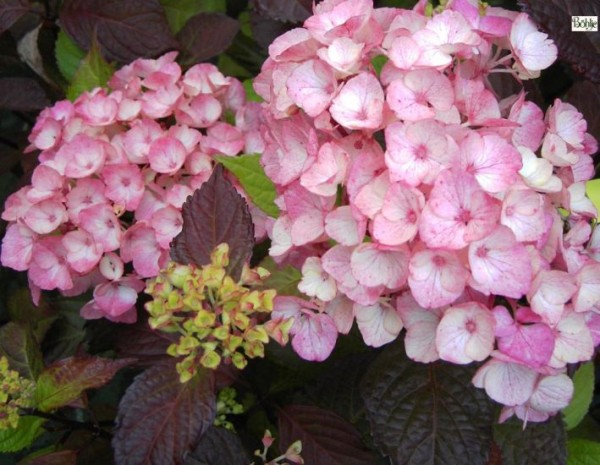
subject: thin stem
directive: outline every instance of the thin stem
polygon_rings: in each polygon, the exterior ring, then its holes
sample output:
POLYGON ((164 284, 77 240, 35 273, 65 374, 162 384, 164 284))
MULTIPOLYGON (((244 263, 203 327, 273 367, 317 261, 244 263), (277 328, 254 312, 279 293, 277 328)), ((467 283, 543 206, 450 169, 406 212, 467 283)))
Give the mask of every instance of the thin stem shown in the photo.
POLYGON ((56 422, 75 430, 86 430, 92 432, 96 436, 110 441, 112 438, 112 434, 106 430, 102 429, 99 423, 83 422, 72 420, 56 415, 44 412, 34 409, 23 409, 22 412, 26 415, 35 416, 56 422))

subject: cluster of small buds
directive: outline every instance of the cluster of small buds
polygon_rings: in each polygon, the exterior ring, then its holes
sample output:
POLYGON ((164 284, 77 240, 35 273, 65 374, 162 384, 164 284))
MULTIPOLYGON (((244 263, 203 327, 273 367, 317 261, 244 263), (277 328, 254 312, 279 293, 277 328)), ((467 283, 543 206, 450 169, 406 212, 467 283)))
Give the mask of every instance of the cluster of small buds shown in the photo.
POLYGON ((218 392, 217 397, 216 415, 212 425, 234 431, 234 425, 227 419, 228 415, 238 415, 244 413, 244 406, 236 401, 237 391, 231 387, 226 387, 218 392))
POLYGON ((374 8, 371 0, 322 0, 302 26, 285 33, 270 45, 268 58, 253 86, 265 102, 263 167, 276 186, 281 215, 267 225, 272 244, 269 254, 279 263, 300 267, 303 275, 298 287, 310 300, 278 296, 272 318, 293 318, 292 345, 302 358, 321 361, 332 352, 338 334, 347 334, 355 320, 366 344, 377 347, 395 340, 404 328, 407 355, 424 364, 440 359, 458 364, 487 361, 472 381, 505 407, 502 419, 515 414, 523 420, 542 421, 568 404, 574 389, 566 365, 589 360, 600 341, 600 228, 596 227, 597 210, 585 193, 585 184, 594 174, 592 158, 598 147, 578 109, 558 99, 545 111, 526 99, 521 80, 534 78, 557 59, 557 47, 525 14, 492 7, 474 0, 447 0, 434 8, 425 0, 420 0, 413 10, 374 8), (511 78, 521 91, 500 99, 491 83, 497 77, 511 78))
POLYGON ((32 381, 22 377, 17 371, 10 369, 7 358, 3 356, 0 359, 0 430, 5 429, 14 429, 18 427, 20 415, 20 409, 31 407, 32 403, 33 392, 35 385, 32 381))
MULTIPOLYGON (((266 430, 262 439, 263 449, 262 451, 256 449, 254 456, 259 457, 264 465, 289 465, 289 463, 284 460, 290 460, 288 461, 294 464, 304 464, 304 460, 301 456, 302 448, 302 444, 300 440, 293 442, 288 448, 285 453, 271 460, 267 459, 268 452, 275 440, 269 430, 266 430)), ((254 461, 251 465, 255 465, 254 461)))
POLYGON ((251 290, 248 286, 258 286, 270 273, 262 268, 251 269, 245 266, 239 282, 235 282, 227 273, 229 246, 221 243, 211 254, 211 264, 199 267, 172 262, 153 279, 149 281, 145 291, 154 298, 145 305, 150 315, 149 324, 154 329, 180 334, 179 340, 168 348, 169 355, 183 358, 177 365, 181 381, 185 382, 192 378, 200 365, 215 370, 221 362, 230 363, 242 370, 247 364, 247 358, 264 357, 264 346, 271 337, 284 344, 292 320, 280 320, 275 324, 263 324, 272 310, 276 290, 251 290))
MULTIPOLYGON (((1 218, 9 223, 2 245, 1 261, 4 266, 27 272, 31 289, 36 301, 41 290, 58 290, 66 296, 79 295, 93 288, 93 300, 82 308, 82 317, 90 319, 104 317, 116 322, 134 322, 136 317, 134 305, 146 279, 154 276, 168 263, 170 242, 182 229, 182 204, 211 174, 215 155, 232 156, 263 151, 259 128, 261 110, 258 104, 246 101, 243 85, 238 80, 224 76, 212 64, 197 64, 184 72, 175 61, 176 53, 169 53, 155 60, 139 59, 117 71, 109 82, 110 90, 98 89, 81 95, 75 102, 61 101, 41 112, 29 138, 31 150, 40 150, 39 164, 33 172, 31 184, 22 188, 8 198, 1 218)), ((264 235, 260 211, 251 207, 257 236, 264 235)))

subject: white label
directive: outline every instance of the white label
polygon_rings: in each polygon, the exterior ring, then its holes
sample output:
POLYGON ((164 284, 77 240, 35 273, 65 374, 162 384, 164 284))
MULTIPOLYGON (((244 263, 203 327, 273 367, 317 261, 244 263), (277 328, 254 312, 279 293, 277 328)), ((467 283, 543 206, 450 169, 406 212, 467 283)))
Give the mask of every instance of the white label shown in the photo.
POLYGON ((571 16, 571 31, 598 31, 598 16, 571 16))

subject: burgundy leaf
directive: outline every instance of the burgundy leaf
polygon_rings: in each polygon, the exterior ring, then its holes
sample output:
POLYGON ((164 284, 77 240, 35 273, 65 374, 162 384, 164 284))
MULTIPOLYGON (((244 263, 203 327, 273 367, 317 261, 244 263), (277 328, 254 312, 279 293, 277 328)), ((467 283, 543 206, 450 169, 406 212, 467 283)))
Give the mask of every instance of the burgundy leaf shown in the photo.
POLYGON ((372 465, 375 461, 373 453, 363 444, 357 431, 351 423, 334 413, 315 406, 289 405, 279 411, 279 423, 280 447, 282 454, 295 440, 301 440, 304 463, 314 465, 372 465))
POLYGON ((254 11, 250 11, 250 24, 254 40, 263 48, 268 49, 269 45, 278 37, 290 29, 289 24, 278 21, 254 11))
POLYGON ((201 13, 194 16, 187 21, 185 25, 177 35, 177 37, 185 53, 184 61, 191 63, 195 63, 206 60, 219 54, 228 48, 232 43, 238 31, 240 26, 238 21, 226 15, 219 13, 201 13))
POLYGON ((302 22, 311 16, 312 6, 312 2, 309 0, 255 0, 254 4, 257 11, 260 15, 282 22, 298 23, 302 22))
POLYGON ((136 359, 135 366, 146 367, 167 361, 172 361, 172 357, 166 354, 168 346, 175 341, 172 335, 159 331, 152 330, 145 319, 141 319, 133 325, 120 325, 114 329, 116 335, 114 347, 119 357, 124 358, 132 358, 136 359))
POLYGON ((60 15, 61 23, 70 37, 74 39, 81 48, 88 50, 95 35, 103 50, 103 54, 108 61, 117 61, 123 63, 127 63, 139 57, 152 57, 170 49, 177 48, 177 44, 170 31, 164 11, 158 0, 65 0, 60 15))
POLYGON ((42 87, 35 79, 26 77, 4 77, 0 79, 0 108, 16 111, 36 111, 46 107, 51 103, 42 87))
POLYGON ((43 411, 50 411, 69 404, 77 400, 83 392, 87 389, 100 387, 110 381, 120 369, 131 364, 132 359, 123 359, 115 360, 98 357, 70 357, 54 363, 48 367, 42 372, 37 380, 35 391, 35 397, 37 408, 43 411))
POLYGON ((202 437, 200 441, 193 452, 188 455, 182 465, 196 465, 200 464, 221 465, 247 465, 250 461, 239 437, 234 433, 225 429, 211 426, 202 437))
POLYGON ((29 0, 0 0, 0 34, 1 34, 10 28, 21 18, 31 11, 32 8, 29 0))
POLYGON ((239 279, 244 263, 249 260, 254 243, 254 229, 251 216, 246 202, 229 181, 224 177, 222 165, 218 164, 209 179, 187 199, 183 206, 183 228, 180 234, 176 236, 171 245, 171 256, 173 260, 185 264, 194 264, 200 266, 210 263, 210 255, 216 246, 226 242, 229 246, 229 273, 235 280, 239 279))
POLYGON ((600 107, 600 91, 599 87, 590 81, 579 81, 574 83, 567 93, 564 99, 574 105, 584 116, 588 124, 587 131, 591 134, 598 140, 600 140, 600 113, 598 110, 600 107))
POLYGON ((597 32, 571 32, 571 16, 600 16, 600 3, 596 0, 520 0, 520 5, 532 18, 555 42, 558 48, 559 58, 571 64, 575 71, 596 83, 600 85, 600 39, 597 32))
POLYGON ((77 461, 77 452, 74 450, 61 450, 61 451, 46 453, 48 454, 38 455, 32 458, 26 458, 18 463, 21 465, 76 465, 77 461))
POLYGON ((203 434, 214 421, 216 406, 213 376, 210 371, 201 371, 199 376, 186 383, 181 383, 173 363, 157 365, 138 375, 121 400, 117 417, 117 429, 112 443, 115 450, 115 461, 117 465, 171 465, 180 464, 185 456, 198 442, 203 434))

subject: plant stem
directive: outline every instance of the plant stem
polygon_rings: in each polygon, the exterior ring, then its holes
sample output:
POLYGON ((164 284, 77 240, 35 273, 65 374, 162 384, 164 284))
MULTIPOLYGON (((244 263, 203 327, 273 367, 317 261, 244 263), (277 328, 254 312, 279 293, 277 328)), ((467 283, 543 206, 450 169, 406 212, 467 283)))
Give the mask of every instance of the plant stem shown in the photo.
POLYGON ((91 432, 96 436, 109 441, 112 439, 112 434, 101 427, 99 423, 87 422, 83 422, 72 420, 53 414, 47 413, 34 409, 23 409, 23 414, 28 415, 35 416, 57 422, 74 430, 86 430, 91 432))

